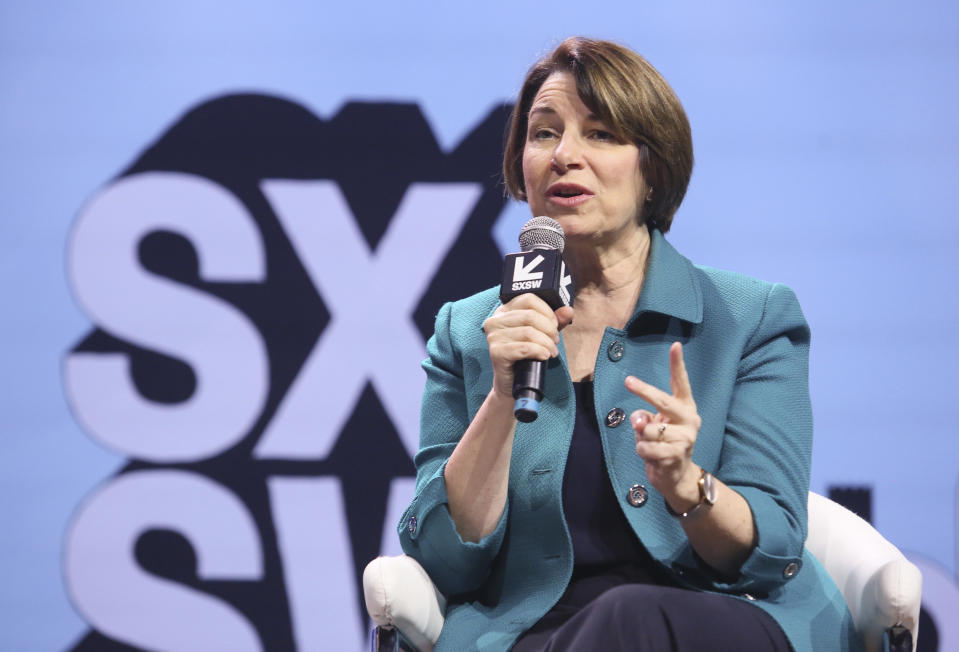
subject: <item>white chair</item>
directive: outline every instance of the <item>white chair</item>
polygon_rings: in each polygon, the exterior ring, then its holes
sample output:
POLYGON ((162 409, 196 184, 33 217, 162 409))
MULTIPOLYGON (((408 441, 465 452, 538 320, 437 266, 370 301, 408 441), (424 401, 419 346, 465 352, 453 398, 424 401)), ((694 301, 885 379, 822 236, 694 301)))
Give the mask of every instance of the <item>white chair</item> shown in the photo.
MULTIPOLYGON (((843 507, 820 495, 810 492, 808 506, 808 534, 806 547, 824 566, 841 591, 868 652, 914 652, 917 638, 921 593, 921 576, 919 570, 894 546, 886 540, 867 522, 843 507)), ((421 652, 431 652, 443 626, 446 602, 420 565, 408 556, 378 557, 367 565, 363 578, 365 599, 368 612, 376 627, 373 632, 373 652, 397 650, 397 630, 421 652)))

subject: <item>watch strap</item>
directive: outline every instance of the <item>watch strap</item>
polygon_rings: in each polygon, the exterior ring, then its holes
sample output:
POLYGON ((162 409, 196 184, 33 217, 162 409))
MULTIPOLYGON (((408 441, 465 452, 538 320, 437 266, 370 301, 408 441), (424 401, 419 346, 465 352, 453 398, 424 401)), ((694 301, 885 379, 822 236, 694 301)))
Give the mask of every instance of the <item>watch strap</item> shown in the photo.
POLYGON ((664 500, 664 504, 667 511, 670 515, 680 520, 684 520, 706 512, 714 504, 715 500, 710 497, 706 485, 712 481, 712 477, 704 468, 697 483, 699 489, 700 497, 700 501, 695 505, 685 512, 679 513, 672 509, 667 501, 664 500))

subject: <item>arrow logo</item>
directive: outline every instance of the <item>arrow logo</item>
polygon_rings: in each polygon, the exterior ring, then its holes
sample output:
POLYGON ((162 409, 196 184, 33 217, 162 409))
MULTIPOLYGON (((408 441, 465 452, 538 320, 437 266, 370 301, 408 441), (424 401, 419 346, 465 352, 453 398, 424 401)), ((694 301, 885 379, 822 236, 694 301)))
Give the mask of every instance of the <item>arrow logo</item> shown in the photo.
POLYGON ((517 257, 514 264, 513 281, 515 282, 533 280, 538 280, 543 278, 543 272, 532 272, 531 270, 536 268, 544 259, 542 255, 538 255, 530 262, 524 266, 522 257, 517 257))
POLYGON ((561 274, 560 272, 561 279, 559 291, 561 298, 566 305, 572 305, 570 291, 570 286, 572 282, 571 275, 567 275, 566 272, 565 262, 561 262, 561 274))

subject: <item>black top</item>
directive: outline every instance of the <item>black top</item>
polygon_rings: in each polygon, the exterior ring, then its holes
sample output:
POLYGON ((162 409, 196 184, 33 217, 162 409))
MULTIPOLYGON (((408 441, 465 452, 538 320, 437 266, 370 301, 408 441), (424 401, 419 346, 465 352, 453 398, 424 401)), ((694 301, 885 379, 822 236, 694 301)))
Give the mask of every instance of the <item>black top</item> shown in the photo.
MULTIPOLYGON (((574 571, 567 593, 560 601, 567 604, 588 601, 601 584, 629 582, 672 584, 666 571, 654 561, 632 530, 614 493, 606 467, 594 402, 592 381, 573 382, 576 402, 576 417, 563 482, 563 507, 572 540, 574 555, 574 571)), ((629 431, 620 434, 624 436, 633 436, 629 431)))

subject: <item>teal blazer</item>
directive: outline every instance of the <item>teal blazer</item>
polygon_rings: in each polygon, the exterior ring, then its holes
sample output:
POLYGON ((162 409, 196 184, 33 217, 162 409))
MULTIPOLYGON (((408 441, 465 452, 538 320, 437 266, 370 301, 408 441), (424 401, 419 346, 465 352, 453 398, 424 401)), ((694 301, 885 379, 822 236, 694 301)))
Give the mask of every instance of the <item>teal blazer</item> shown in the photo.
MULTIPOLYGON (((727 272, 692 265, 654 229, 647 273, 635 312, 624 330, 606 328, 594 367, 595 409, 609 478, 628 523, 656 561, 671 572, 679 583, 696 590, 725 593, 760 606, 780 624, 796 651, 862 649, 842 596, 821 565, 804 548, 813 423, 808 390, 809 328, 791 289, 727 272), (629 421, 606 420, 610 410, 653 409, 623 386, 626 375, 633 375, 670 392, 668 350, 672 341, 682 341, 689 378, 702 422, 692 459, 742 495, 752 510, 759 541, 736 578, 720 578, 696 556, 679 522, 667 513, 662 495, 648 482, 629 421)), ((567 586, 573 569, 572 545, 562 509, 562 484, 575 415, 574 394, 563 347, 547 368, 544 398, 537 421, 516 426, 506 507, 495 530, 478 543, 464 542, 457 534, 449 512, 444 476, 445 463, 491 388, 493 374, 482 324, 500 304, 496 287, 463 300, 446 304, 439 312, 424 367, 427 374, 421 421, 421 447, 414 460, 417 471, 416 494, 397 527, 404 551, 422 565, 449 602, 437 651, 506 650, 555 604, 567 586)))

